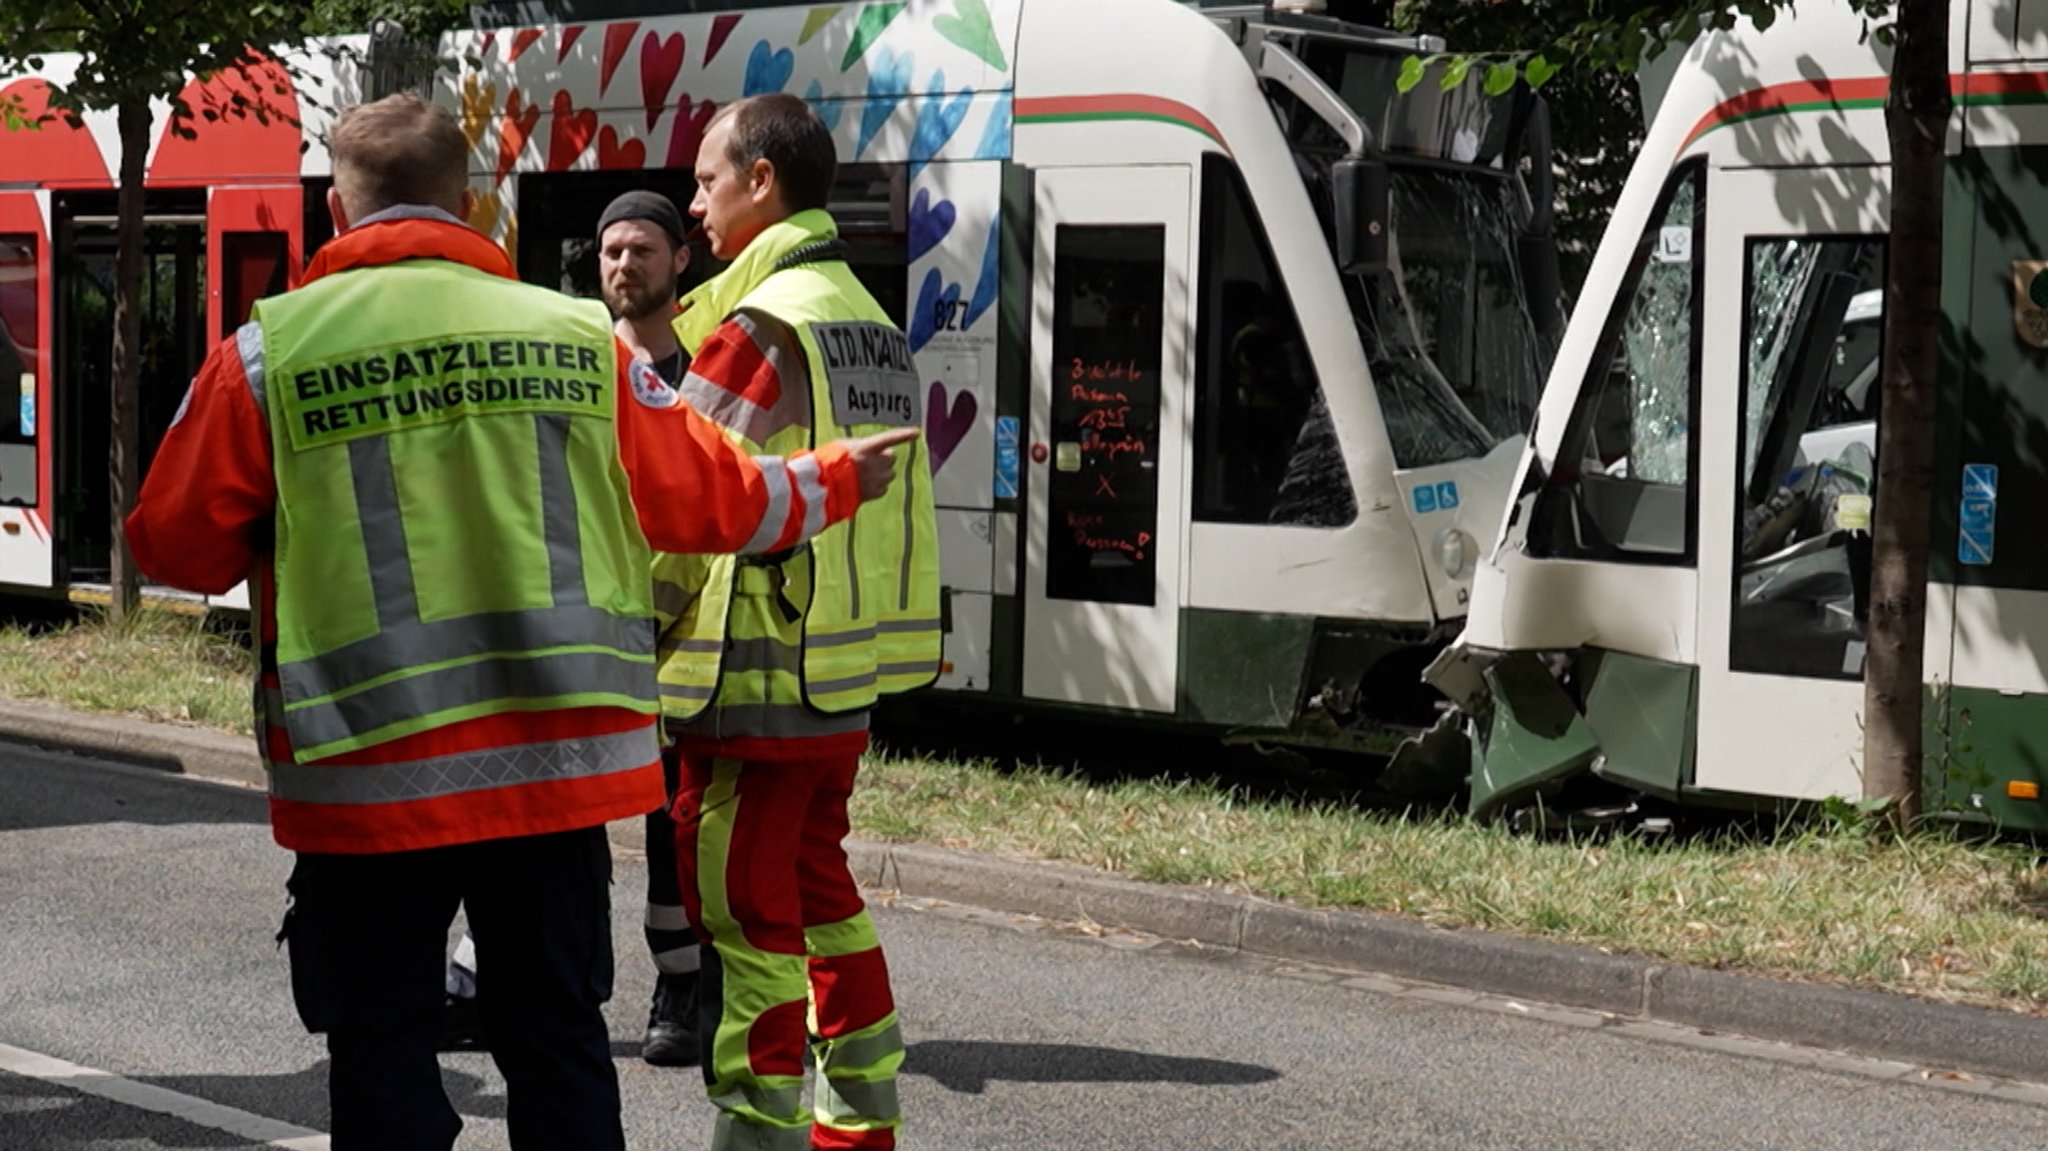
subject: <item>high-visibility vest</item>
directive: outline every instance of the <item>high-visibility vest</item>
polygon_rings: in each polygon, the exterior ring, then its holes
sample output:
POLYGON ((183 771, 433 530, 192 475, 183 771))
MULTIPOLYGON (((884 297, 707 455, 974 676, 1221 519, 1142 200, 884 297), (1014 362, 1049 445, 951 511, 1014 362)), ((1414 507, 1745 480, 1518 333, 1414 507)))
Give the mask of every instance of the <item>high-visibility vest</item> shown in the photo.
MULTIPOLYGON (((615 341, 604 309, 445 260, 415 260, 326 276, 296 291, 260 302, 238 338, 259 406, 268 415, 278 496, 275 515, 276 669, 281 691, 264 709, 285 727, 297 765, 371 747, 453 723, 494 714, 602 706, 654 714, 652 597, 646 576, 652 556, 631 504, 616 435, 615 341)), ((486 750, 460 772, 439 764, 273 771, 276 799, 330 804, 398 801, 643 768, 654 758, 650 727, 587 739, 486 750)))
MULTIPOLYGON (((771 719, 749 725, 772 735, 775 708, 843 716, 870 707, 879 696, 927 686, 938 676, 942 642, 937 536, 928 450, 922 438, 897 449, 896 478, 884 496, 788 555, 759 558, 657 556, 655 596, 676 619, 661 639, 659 673, 662 712, 673 719, 692 720, 710 707, 768 709, 771 719)), ((758 279, 724 315, 750 331, 774 322, 795 333, 802 346, 810 383, 808 404, 780 404, 771 412, 701 376, 687 375, 679 389, 698 412, 724 427, 756 454, 789 454, 840 438, 924 423, 924 393, 906 338, 827 244, 837 235, 829 216, 813 210, 765 229, 725 274, 758 279)), ((798 721, 791 734, 817 730, 798 721)))

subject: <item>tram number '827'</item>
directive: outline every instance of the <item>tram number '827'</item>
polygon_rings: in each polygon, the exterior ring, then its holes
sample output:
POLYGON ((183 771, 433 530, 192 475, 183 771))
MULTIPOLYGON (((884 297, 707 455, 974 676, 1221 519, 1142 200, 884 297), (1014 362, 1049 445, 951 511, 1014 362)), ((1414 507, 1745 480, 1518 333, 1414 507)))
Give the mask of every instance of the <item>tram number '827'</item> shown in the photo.
POLYGON ((968 300, 939 299, 932 302, 930 306, 930 316, 933 331, 963 331, 966 326, 965 317, 971 306, 968 300))

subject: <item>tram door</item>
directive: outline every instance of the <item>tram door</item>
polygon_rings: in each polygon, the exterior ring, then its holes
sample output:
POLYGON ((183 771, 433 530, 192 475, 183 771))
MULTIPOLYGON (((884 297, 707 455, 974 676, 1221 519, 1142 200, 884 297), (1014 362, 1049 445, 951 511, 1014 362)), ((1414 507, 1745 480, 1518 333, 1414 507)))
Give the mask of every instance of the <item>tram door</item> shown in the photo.
POLYGON ((1869 167, 1713 171, 1709 197, 1700 501, 1699 721, 1696 784, 1706 790, 1805 798, 1861 794, 1861 722, 1881 326, 1880 299, 1887 255, 1888 171, 1869 167))
POLYGON ((45 454, 50 352, 49 323, 50 255, 40 197, 31 191, 0 192, 0 583, 48 588, 53 578, 47 522, 49 479, 45 454))
MULTIPOLYGON (((55 398, 59 432, 57 525, 59 581, 74 584, 104 583, 109 579, 111 546, 109 456, 113 402, 114 283, 117 252, 117 224, 114 193, 77 193, 60 199, 57 211, 59 375, 55 398)), ((209 333, 206 292, 207 229, 202 192, 153 197, 145 221, 141 295, 140 379, 137 412, 140 472, 142 476, 207 350, 209 333)))
POLYGON ((1186 519, 1191 270, 1190 169, 1178 165, 1123 169, 1040 169, 1036 174, 1036 223, 1031 356, 1030 471, 1024 599, 1023 693, 1026 697, 1161 712, 1174 710, 1186 519))
MULTIPOLYGON (((255 300, 285 290, 297 282, 304 192, 295 184, 272 187, 152 191, 145 210, 137 425, 140 475, 144 477, 206 353, 247 319, 255 300)), ((109 579, 111 546, 109 458, 113 395, 114 282, 118 238, 114 193, 80 192, 61 197, 57 209, 58 260, 59 436, 59 562, 64 582, 89 585, 109 579)))

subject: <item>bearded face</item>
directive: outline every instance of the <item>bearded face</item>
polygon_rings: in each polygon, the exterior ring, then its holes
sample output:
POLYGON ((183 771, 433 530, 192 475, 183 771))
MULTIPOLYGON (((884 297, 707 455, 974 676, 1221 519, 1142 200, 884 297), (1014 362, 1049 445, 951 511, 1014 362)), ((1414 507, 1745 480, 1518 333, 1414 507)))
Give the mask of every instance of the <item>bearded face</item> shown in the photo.
POLYGON ((602 292, 604 301, 616 318, 639 320, 673 307, 679 279, 673 274, 654 273, 658 278, 650 282, 631 272, 605 276, 602 292))
POLYGON ((599 264, 602 297, 615 316, 629 320, 642 319, 674 306, 680 273, 687 264, 687 249, 677 247, 666 233, 646 220, 630 219, 612 223, 600 239, 599 264))

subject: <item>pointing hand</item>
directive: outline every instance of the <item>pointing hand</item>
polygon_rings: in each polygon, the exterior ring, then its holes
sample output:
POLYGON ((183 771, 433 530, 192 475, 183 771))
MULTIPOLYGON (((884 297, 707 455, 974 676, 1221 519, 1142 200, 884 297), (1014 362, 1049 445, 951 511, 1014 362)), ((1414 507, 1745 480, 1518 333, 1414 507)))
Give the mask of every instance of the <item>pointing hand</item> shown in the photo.
POLYGON ((914 441, 920 433, 916 427, 893 429, 868 436, 846 440, 849 452, 855 464, 861 498, 864 502, 879 498, 886 492, 895 475, 894 447, 914 441))

